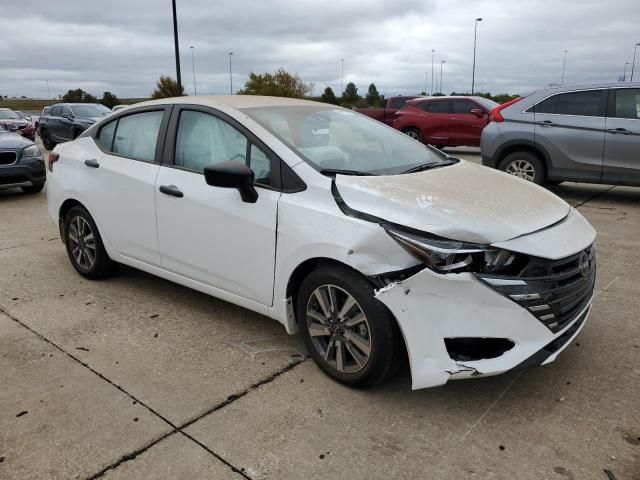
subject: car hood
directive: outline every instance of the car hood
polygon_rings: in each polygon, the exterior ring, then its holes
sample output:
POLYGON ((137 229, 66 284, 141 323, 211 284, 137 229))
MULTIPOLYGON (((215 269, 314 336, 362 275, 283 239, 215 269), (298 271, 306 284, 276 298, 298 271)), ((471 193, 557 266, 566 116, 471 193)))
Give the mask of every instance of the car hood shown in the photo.
POLYGON ((0 119, 0 123, 7 125, 14 125, 23 126, 29 124, 28 120, 22 119, 0 119))
POLYGON ((14 133, 5 132, 0 134, 0 150, 16 150, 24 148, 29 146, 34 145, 34 142, 25 138, 18 134, 14 133))
POLYGON ((388 176, 352 176, 338 175, 335 181, 338 192, 348 207, 354 210, 374 216, 390 222, 451 239, 486 244, 501 242, 545 228, 565 218, 570 210, 570 206, 556 195, 534 184, 492 169, 464 161, 453 165, 416 173, 388 176))

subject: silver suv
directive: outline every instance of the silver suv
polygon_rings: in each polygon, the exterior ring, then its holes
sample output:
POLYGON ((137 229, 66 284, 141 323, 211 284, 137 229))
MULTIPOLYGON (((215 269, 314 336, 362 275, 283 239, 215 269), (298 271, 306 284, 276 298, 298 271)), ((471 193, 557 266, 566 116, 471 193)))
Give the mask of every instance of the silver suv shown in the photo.
POLYGON ((640 83, 633 82, 572 87, 565 86, 536 91, 495 108, 492 112, 491 121, 484 129, 481 138, 482 164, 540 184, 568 181, 640 186, 640 83))

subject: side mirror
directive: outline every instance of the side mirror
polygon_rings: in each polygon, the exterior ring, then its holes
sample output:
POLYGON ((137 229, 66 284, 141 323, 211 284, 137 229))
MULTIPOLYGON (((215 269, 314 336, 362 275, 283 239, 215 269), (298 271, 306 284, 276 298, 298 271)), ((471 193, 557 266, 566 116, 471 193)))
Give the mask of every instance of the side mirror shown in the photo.
POLYGON ((482 118, 485 114, 484 110, 483 110, 479 108, 474 108, 470 110, 470 113, 480 118, 481 116, 482 118))
POLYGON ((63 113, 62 112, 61 117, 67 119, 72 119, 73 117, 74 116, 68 113, 63 113))
POLYGON ((258 198, 258 193, 253 185, 254 179, 254 173, 246 164, 236 161, 225 161, 227 162, 215 163, 204 168, 204 172, 205 180, 208 185, 225 188, 234 188, 238 190, 243 201, 249 203, 255 203, 258 198))

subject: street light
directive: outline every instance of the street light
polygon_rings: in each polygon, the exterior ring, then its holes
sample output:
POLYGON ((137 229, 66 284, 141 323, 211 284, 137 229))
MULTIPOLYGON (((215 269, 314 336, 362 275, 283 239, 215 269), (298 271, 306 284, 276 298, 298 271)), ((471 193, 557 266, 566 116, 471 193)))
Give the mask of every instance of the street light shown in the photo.
POLYGON ((631 74, 631 78, 630 80, 632 83, 634 75, 635 63, 636 57, 637 47, 640 46, 640 43, 636 43, 635 47, 634 48, 634 54, 632 67, 631 74))
POLYGON ((229 52, 229 69, 230 89, 230 95, 233 95, 233 89, 232 70, 232 60, 233 52, 229 52))
POLYGON ((47 78, 46 82, 48 93, 48 99, 51 99, 51 95, 49 85, 49 81, 47 78))
POLYGON ((342 91, 341 89, 341 94, 344 93, 344 58, 341 58, 341 85, 342 91))
POLYGON ((181 75, 180 68, 180 59, 179 52, 178 33, 177 18, 176 9, 176 0, 172 0, 173 21, 174 33, 174 46, 175 50, 176 70, 178 93, 180 96, 182 93, 181 75))
POLYGON ((443 60, 441 61, 440 76, 440 93, 444 93, 443 90, 442 84, 443 72, 443 65, 445 62, 445 60, 443 60))
POLYGON ((192 59, 192 67, 193 77, 194 91, 194 95, 197 96, 197 89, 195 71, 194 52, 194 46, 190 46, 192 59))
POLYGON ((431 75, 431 96, 433 96, 434 90, 433 92, 434 76, 434 59, 435 49, 432 49, 431 75))
POLYGON ((565 67, 566 65, 566 56, 568 51, 565 48, 564 52, 563 63, 562 72, 561 85, 564 85, 565 67))
POLYGON ((427 87, 428 77, 428 73, 429 72, 425 71, 425 81, 424 94, 427 95, 427 87))
POLYGON ((626 75, 627 67, 629 64, 629 62, 625 62, 624 67, 623 80, 621 81, 626 82, 626 75))
POLYGON ((475 19, 474 30, 474 47, 473 56, 472 79, 472 87, 471 92, 472 96, 474 94, 475 82, 475 78, 476 58, 477 36, 477 32, 478 22, 482 22, 482 17, 481 19, 480 17, 475 19))

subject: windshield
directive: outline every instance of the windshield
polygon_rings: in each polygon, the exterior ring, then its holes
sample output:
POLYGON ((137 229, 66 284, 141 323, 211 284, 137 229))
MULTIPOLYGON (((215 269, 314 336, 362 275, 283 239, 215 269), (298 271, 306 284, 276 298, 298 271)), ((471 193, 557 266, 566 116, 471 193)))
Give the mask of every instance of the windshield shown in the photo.
POLYGON ((71 108, 73 108, 74 114, 79 117, 97 117, 104 116, 112 112, 109 109, 102 105, 75 105, 71 108))
POLYGON ((494 108, 499 106, 500 104, 492 100, 481 97, 475 97, 474 99, 479 103, 490 111, 494 108))
POLYGON ((317 170, 344 170, 356 173, 381 175, 401 173, 424 164, 447 163, 446 157, 432 150, 403 134, 367 117, 345 109, 329 106, 288 106, 284 107, 263 107, 242 109, 242 111, 280 139, 317 170))
POLYGON ((0 119, 20 119, 21 117, 11 110, 0 110, 0 119))

